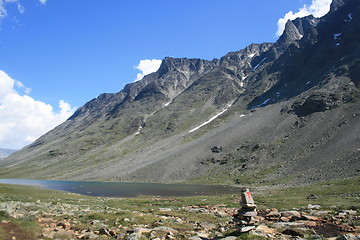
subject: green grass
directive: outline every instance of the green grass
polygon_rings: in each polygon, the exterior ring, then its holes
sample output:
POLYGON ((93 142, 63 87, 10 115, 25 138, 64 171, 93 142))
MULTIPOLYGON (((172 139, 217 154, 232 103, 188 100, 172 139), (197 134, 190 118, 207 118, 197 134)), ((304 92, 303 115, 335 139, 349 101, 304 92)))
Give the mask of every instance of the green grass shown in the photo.
MULTIPOLYGON (((330 181, 298 187, 289 187, 283 188, 271 186, 269 187, 253 187, 254 192, 253 194, 259 208, 263 209, 268 208, 288 209, 305 207, 309 204, 313 205, 317 204, 330 209, 334 206, 338 209, 349 209, 351 208, 360 209, 360 177, 343 180, 330 181), (318 199, 307 199, 307 197, 312 194, 316 195, 318 199)), ((234 206, 234 196, 224 196, 220 197, 210 197, 214 204, 219 204, 222 199, 228 206, 234 206), (230 198, 232 198, 232 204, 230 199, 230 198)), ((277 166, 275 166, 263 171, 264 174, 275 170, 277 166)), ((214 178, 218 177, 220 178, 223 176, 219 175, 214 178)))
POLYGON ((347 179, 346 180, 330 181, 323 183, 318 183, 306 186, 298 187, 293 187, 264 191, 258 195, 257 200, 262 203, 262 206, 288 209, 295 207, 307 206, 309 204, 318 204, 324 207, 328 207, 335 206, 340 209, 360 208, 360 177, 347 179), (306 197, 312 194, 316 195, 319 199, 310 200, 306 197))
MULTIPOLYGON (((68 204, 70 209, 77 208, 82 212, 71 217, 63 213, 54 217, 59 221, 76 216, 78 225, 82 230, 92 226, 90 222, 97 220, 115 228, 120 225, 132 227, 139 225, 144 225, 150 228, 158 226, 167 226, 176 229, 181 232, 194 230, 191 224, 173 221, 173 217, 184 219, 188 222, 197 222, 208 221, 218 224, 226 224, 232 216, 221 216, 188 211, 182 208, 188 206, 218 205, 231 208, 239 208, 240 193, 235 195, 158 198, 150 196, 131 198, 115 198, 93 197, 58 191, 45 190, 38 187, 0 184, 0 203, 14 201, 26 203, 34 203, 38 201, 55 206, 59 203, 68 204), (161 211, 160 208, 170 208, 172 211, 161 211), (81 211, 86 208, 91 212, 81 211)), ((251 189, 255 201, 259 209, 275 208, 282 210, 305 207, 309 204, 320 204, 322 208, 334 211, 348 209, 360 209, 360 177, 348 179, 315 184, 299 187, 278 188, 272 187, 263 187, 251 189), (319 198, 311 200, 306 198, 311 194, 315 194, 319 198)), ((26 231, 34 233, 40 232, 35 222, 34 216, 17 219, 11 219, 12 223, 16 224, 26 231)), ((266 239, 253 235, 243 235, 236 238, 240 240, 257 240, 266 239)), ((34 211, 42 211, 41 205, 34 204, 28 207, 34 211)), ((0 219, 10 219, 5 211, 0 211, 0 219)), ((275 166, 263 170, 264 175, 277 169, 275 166)), ((229 231, 229 235, 234 232, 229 231)))

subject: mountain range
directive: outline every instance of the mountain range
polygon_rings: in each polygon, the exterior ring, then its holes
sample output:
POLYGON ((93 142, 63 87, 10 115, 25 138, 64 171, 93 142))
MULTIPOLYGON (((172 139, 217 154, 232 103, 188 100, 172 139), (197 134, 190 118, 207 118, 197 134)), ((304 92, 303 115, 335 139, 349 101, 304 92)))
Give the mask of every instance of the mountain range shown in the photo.
POLYGON ((287 22, 283 35, 274 43, 252 44, 242 50, 229 53, 219 59, 208 60, 166 57, 158 71, 146 76, 141 80, 127 85, 119 93, 105 93, 90 101, 76 111, 68 120, 0 163, 0 178, 21 178, 100 181, 173 182, 230 184, 302 184, 333 179, 358 176, 360 171, 360 18, 360 2, 356 0, 333 0, 329 13, 320 19, 310 16, 287 22))
POLYGON ((10 149, 1 149, 0 147, 0 160, 5 158, 17 151, 18 150, 10 149))

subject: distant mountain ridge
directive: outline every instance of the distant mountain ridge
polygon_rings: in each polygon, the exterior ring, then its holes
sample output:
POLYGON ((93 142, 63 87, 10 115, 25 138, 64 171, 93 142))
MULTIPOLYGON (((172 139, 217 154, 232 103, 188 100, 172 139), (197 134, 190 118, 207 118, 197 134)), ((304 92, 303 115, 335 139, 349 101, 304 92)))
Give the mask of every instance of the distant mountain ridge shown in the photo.
POLYGON ((19 150, 9 149, 1 149, 0 147, 0 159, 3 159, 16 152, 17 151, 19 150))
POLYGON ((163 61, 158 71, 146 76, 140 81, 126 85, 121 92, 103 94, 82 106, 65 122, 20 151, 0 163, 0 177, 122 181, 219 183, 295 184, 356 176, 360 170, 359 152, 360 138, 359 104, 360 94, 360 2, 355 0, 334 0, 329 13, 321 18, 308 17, 300 18, 288 22, 282 36, 274 43, 252 44, 242 50, 229 53, 219 59, 209 60, 166 57, 163 61))

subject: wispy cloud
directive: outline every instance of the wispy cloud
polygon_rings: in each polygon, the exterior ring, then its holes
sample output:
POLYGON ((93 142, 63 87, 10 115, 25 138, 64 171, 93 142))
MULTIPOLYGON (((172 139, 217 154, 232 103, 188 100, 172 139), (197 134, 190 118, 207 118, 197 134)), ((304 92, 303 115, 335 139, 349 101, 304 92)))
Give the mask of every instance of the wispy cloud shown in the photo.
POLYGON ((5 4, 3 0, 0 0, 0 19, 1 19, 7 16, 7 12, 5 6, 5 4))
POLYGON ((152 59, 147 59, 143 60, 140 60, 139 64, 136 66, 134 67, 141 71, 141 73, 138 73, 135 81, 139 81, 140 80, 145 76, 151 73, 156 72, 159 68, 162 62, 162 60, 152 59))
MULTIPOLYGON (((20 3, 26 0, 0 0, 0 20, 8 16, 7 7, 8 4, 16 4, 19 13, 22 14, 26 11, 25 10, 24 6, 20 3)), ((47 1, 48 0, 37 0, 41 3, 45 5, 47 1)))
POLYGON ((19 13, 23 14, 25 12, 25 8, 18 2, 17 1, 17 5, 19 13))
POLYGON ((25 12, 25 9, 21 4, 19 0, 0 0, 0 19, 2 19, 8 16, 8 13, 6 7, 9 4, 16 4, 18 9, 19 13, 22 14, 25 12))
POLYGON ((63 122, 73 114, 76 109, 69 104, 62 100, 59 101, 59 110, 57 113, 51 105, 36 100, 28 95, 32 89, 24 87, 24 84, 19 81, 15 80, 8 76, 5 72, 0 70, 0 148, 7 148, 18 149, 32 142, 45 133, 63 122), (18 92, 23 90, 26 94, 23 95, 18 92))
POLYGON ((291 11, 287 13, 284 17, 279 19, 277 25, 278 23, 278 29, 276 33, 277 36, 283 35, 282 34, 285 28, 286 22, 289 20, 293 20, 300 17, 304 17, 309 15, 313 15, 315 17, 321 17, 328 13, 330 9, 330 5, 332 1, 333 0, 312 0, 312 2, 310 6, 305 5, 301 8, 300 8, 298 12, 294 13, 291 11))

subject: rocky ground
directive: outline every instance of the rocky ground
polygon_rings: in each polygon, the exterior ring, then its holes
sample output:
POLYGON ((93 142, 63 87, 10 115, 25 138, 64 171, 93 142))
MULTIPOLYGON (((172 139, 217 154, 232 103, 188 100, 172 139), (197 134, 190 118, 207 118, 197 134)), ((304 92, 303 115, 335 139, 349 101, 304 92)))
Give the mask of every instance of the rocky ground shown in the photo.
POLYGON ((147 205, 142 211, 125 209, 103 205, 104 199, 96 198, 95 204, 88 205, 86 201, 79 200, 71 202, 43 202, 39 200, 30 202, 16 201, 1 201, 0 206, 2 216, 0 225, 2 229, 3 239, 125 239, 129 240, 144 239, 160 240, 165 239, 190 239, 195 240, 218 239, 351 239, 360 239, 360 214, 356 209, 340 210, 336 207, 324 209, 321 205, 310 205, 302 208, 280 211, 276 209, 262 209, 258 211, 258 223, 256 229, 245 235, 238 235, 236 225, 233 221, 233 216, 239 208, 222 205, 207 204, 205 198, 200 205, 171 206, 177 199, 149 198, 147 205), (17 220, 35 221, 40 230, 34 235, 29 234, 13 222, 17 220), (161 203, 167 203, 164 208, 161 203))

